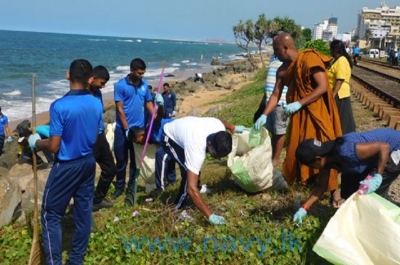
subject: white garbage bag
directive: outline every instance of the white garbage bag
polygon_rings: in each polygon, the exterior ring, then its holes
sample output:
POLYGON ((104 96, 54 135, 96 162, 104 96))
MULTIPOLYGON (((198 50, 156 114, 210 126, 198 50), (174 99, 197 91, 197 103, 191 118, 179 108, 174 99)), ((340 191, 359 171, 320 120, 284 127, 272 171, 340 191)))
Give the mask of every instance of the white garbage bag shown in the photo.
MULTIPOLYGON (((153 144, 148 144, 146 149, 146 153, 142 164, 140 168, 140 175, 145 182, 145 188, 146 192, 150 192, 156 188, 155 181, 155 156, 156 152, 159 147, 159 145, 153 144)), ((139 166, 139 162, 142 155, 143 147, 145 146, 133 143, 135 156, 136 165, 139 166)))
POLYGON ((244 190, 251 193, 259 192, 271 188, 279 190, 287 187, 287 184, 279 170, 274 170, 271 159, 272 157, 272 149, 270 139, 268 132, 264 127, 259 131, 251 130, 250 132, 246 131, 240 134, 234 134, 232 137, 232 151, 228 156, 228 167, 231 171, 238 185, 244 190))
POLYGON ((394 264, 400 264, 400 208, 376 194, 360 195, 354 193, 337 211, 328 224, 313 248, 316 253, 330 262, 334 264, 361 264, 366 265, 383 264, 387 265, 394 264))

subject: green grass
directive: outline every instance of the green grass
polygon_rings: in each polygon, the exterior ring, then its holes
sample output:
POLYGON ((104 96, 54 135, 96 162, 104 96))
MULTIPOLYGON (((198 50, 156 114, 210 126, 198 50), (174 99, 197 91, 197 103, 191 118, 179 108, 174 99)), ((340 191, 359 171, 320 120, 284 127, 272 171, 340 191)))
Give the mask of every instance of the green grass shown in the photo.
MULTIPOLYGON (((142 181, 138 198, 138 205, 136 209, 124 206, 122 197, 118 198, 115 207, 94 213, 95 226, 91 235, 89 245, 85 259, 85 264, 254 264, 329 264, 311 250, 335 210, 329 206, 327 195, 314 206, 299 228, 292 223, 292 217, 296 210, 294 203, 295 194, 300 193, 302 202, 308 197, 310 190, 299 186, 290 187, 288 191, 284 193, 269 191, 257 194, 247 194, 233 186, 233 178, 227 169, 225 160, 218 161, 208 158, 202 168, 201 180, 212 190, 211 194, 202 194, 206 204, 216 213, 226 217, 228 224, 224 226, 211 226, 197 209, 191 207, 186 211, 195 219, 191 222, 181 222, 178 217, 180 213, 173 208, 172 203, 178 191, 178 183, 168 187, 166 191, 157 197, 144 193, 142 181), (183 238, 184 242, 192 241, 187 250, 176 246, 179 238, 183 238), (144 245, 140 249, 134 245, 139 244, 143 236, 144 245), (153 245, 157 237, 160 241, 161 248, 153 245), (149 196, 155 199, 151 204, 144 201, 149 196), (134 210, 139 210, 139 217, 131 217, 134 210), (290 235, 296 243, 290 248, 289 239, 290 235), (120 221, 114 222, 115 217, 120 221)), ((214 102, 210 104, 224 103, 224 108, 216 115, 233 123, 252 127, 252 117, 262 97, 265 78, 265 69, 256 75, 252 84, 247 85, 222 101, 214 102)), ((0 231, 0 247, 5 254, 0 256, 0 264, 26 264, 29 256, 31 229, 25 224, 14 224, 3 227, 0 231)), ((67 215, 63 222, 63 237, 64 257, 66 259, 73 229, 71 216, 67 215)))

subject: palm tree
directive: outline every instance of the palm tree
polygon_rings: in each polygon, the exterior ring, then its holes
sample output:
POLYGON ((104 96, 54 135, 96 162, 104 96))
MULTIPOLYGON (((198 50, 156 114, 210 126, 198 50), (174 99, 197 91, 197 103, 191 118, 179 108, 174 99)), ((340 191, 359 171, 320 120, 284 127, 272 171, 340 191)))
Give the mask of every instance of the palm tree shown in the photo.
POLYGON ((240 20, 238 24, 233 27, 233 31, 235 39, 235 41, 238 46, 246 51, 248 58, 249 61, 253 67, 255 67, 254 66, 249 49, 249 47, 250 43, 254 41, 254 25, 252 21, 253 20, 247 20, 244 24, 242 20, 240 20))

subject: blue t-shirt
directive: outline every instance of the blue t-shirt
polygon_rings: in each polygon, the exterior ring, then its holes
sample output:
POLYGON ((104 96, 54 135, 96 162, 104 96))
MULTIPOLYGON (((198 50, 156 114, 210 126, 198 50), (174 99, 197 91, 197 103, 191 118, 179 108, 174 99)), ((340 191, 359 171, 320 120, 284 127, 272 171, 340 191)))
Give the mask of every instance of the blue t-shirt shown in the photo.
MULTIPOLYGON (((103 112, 103 113, 105 112, 104 107, 102 96, 102 94, 101 90, 97 90, 94 95, 94 97, 95 97, 100 100, 101 104, 102 104, 103 112)), ((104 121, 103 118, 102 118, 99 129, 99 134, 103 133, 105 129, 104 121)))
POLYGON ((172 118, 166 118, 161 120, 161 124, 153 124, 152 131, 150 137, 151 143, 160 144, 161 144, 162 141, 163 129, 165 125, 166 124, 175 120, 172 118))
MULTIPOLYGON (((114 100, 117 102, 123 102, 123 108, 129 128, 136 126, 143 128, 145 123, 144 110, 146 102, 152 101, 152 97, 147 83, 144 78, 138 88, 132 84, 127 76, 116 83, 114 87, 114 100)), ((117 111, 116 116, 116 126, 123 127, 117 111)))
POLYGON ((92 153, 92 149, 97 137, 102 117, 103 109, 100 101, 96 98, 86 89, 79 90, 72 90, 62 97, 53 102, 50 107, 50 136, 61 136, 61 141, 59 150, 56 155, 58 159, 63 161, 77 159, 83 157, 92 153))
POLYGON ((5 126, 8 125, 8 117, 6 115, 2 114, 0 117, 0 135, 3 135, 1 136, 5 135, 5 126))
MULTIPOLYGON (((147 127, 151 120, 152 114, 153 113, 150 113, 146 107, 144 107, 145 111, 145 127, 147 127)), ((155 97, 156 93, 151 93, 152 98, 152 102, 154 102, 155 97)))
POLYGON ((358 174, 365 173, 371 170, 377 166, 379 158, 377 156, 366 160, 362 160, 358 158, 356 151, 356 144, 360 143, 381 142, 386 143, 390 145, 390 153, 396 150, 400 150, 400 131, 384 128, 363 132, 354 132, 343 135, 344 143, 338 147, 338 152, 340 159, 342 163, 342 173, 354 173, 358 174))
POLYGON ((358 47, 354 47, 353 52, 353 54, 359 54, 359 48, 358 47))
POLYGON ((171 114, 174 109, 176 105, 176 96, 174 92, 170 91, 169 93, 162 93, 162 94, 164 101, 164 106, 166 113, 166 115, 171 114))

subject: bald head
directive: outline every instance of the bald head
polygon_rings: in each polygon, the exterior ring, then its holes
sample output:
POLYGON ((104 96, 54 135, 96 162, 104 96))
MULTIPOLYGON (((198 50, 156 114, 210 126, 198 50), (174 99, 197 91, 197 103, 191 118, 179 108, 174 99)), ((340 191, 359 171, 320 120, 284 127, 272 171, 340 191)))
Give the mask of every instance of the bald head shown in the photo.
POLYGON ((279 60, 284 61, 290 61, 294 59, 297 55, 297 50, 295 46, 294 41, 290 34, 286 33, 284 33, 275 37, 273 41, 273 45, 274 53, 278 58, 279 60))
POLYGON ((294 41, 290 34, 286 33, 284 33, 275 37, 274 42, 277 42, 278 45, 283 45, 287 46, 291 48, 294 48, 294 41))

